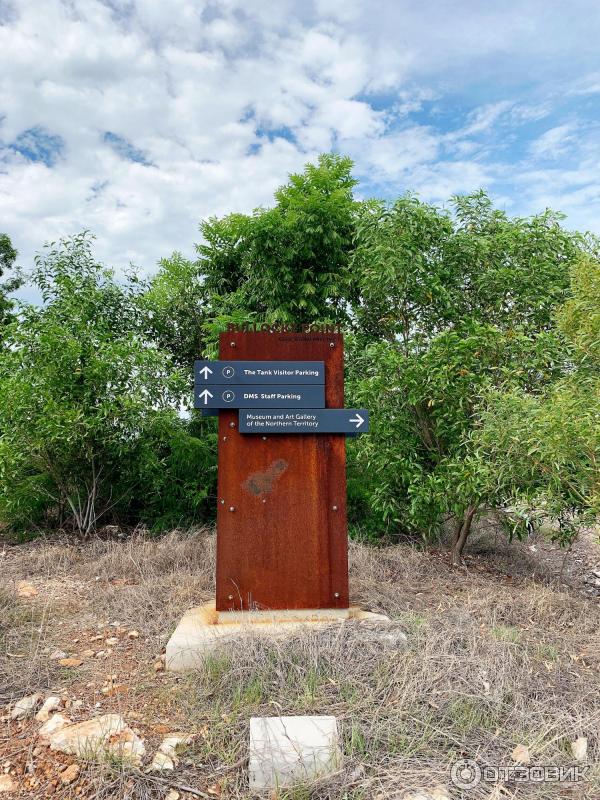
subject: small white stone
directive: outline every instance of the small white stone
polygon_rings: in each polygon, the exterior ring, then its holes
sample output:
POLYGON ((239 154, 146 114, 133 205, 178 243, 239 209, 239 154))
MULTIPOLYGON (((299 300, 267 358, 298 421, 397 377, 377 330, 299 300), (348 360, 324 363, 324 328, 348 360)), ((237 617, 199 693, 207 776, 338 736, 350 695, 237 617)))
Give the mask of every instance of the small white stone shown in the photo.
POLYGON ((432 789, 424 790, 420 790, 403 795, 402 800, 450 800, 450 797, 445 787, 437 786, 432 789))
POLYGON ((67 653, 65 651, 58 649, 53 652, 49 657, 50 660, 59 660, 67 657, 67 653))
POLYGON ((175 768, 175 763, 169 756, 159 751, 154 756, 152 762, 147 771, 149 772, 162 771, 173 771, 175 768))
POLYGON ((21 698, 16 704, 12 710, 10 716, 12 720, 21 720, 33 715, 36 708, 42 700, 42 696, 39 692, 31 695, 21 698))
POLYGON ((574 758, 579 761, 583 761, 587 758, 588 741, 587 737, 579 736, 575 741, 571 743, 571 751, 574 758))
POLYGON ((154 771, 173 770, 178 763, 177 747, 182 744, 186 744, 190 742, 192 738, 190 735, 182 733, 169 733, 163 740, 156 753, 148 770, 149 772, 154 771))
POLYGON ((52 712, 60 708, 62 701, 60 697, 54 696, 49 696, 44 702, 41 708, 35 716, 36 720, 43 722, 48 721, 52 712))
POLYGON ((520 744, 514 748, 511 754, 512 760, 523 765, 531 763, 531 757, 529 749, 526 745, 520 744))
POLYGON ((9 775, 0 775, 0 793, 13 793, 17 791, 18 787, 16 783, 13 778, 9 775))
POLYGON ((250 789, 255 790, 275 788, 312 780, 333 773, 339 766, 342 759, 336 718, 332 716, 291 716, 293 717, 250 718, 250 744, 249 771, 250 789))
POLYGON ((111 736, 109 742, 106 746, 107 752, 118 757, 122 761, 135 766, 140 766, 145 752, 145 747, 141 738, 130 728, 127 728, 118 734, 111 736))

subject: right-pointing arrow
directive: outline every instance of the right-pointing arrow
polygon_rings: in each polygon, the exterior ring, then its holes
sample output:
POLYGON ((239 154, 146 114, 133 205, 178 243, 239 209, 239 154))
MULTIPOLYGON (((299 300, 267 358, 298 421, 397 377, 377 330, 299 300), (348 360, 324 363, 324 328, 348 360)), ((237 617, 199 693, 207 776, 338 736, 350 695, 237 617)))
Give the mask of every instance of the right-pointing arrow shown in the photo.
POLYGON ((356 423, 356 428, 358 429, 363 424, 365 420, 364 419, 360 414, 359 412, 356 412, 356 417, 350 418, 349 421, 355 423, 356 423))

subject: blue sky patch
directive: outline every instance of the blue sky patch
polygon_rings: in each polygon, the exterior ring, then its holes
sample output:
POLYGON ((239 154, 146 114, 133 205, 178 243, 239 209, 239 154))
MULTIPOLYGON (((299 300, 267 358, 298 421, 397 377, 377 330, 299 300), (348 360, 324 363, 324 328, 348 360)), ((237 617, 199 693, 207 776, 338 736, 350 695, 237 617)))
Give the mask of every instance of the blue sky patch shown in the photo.
POLYGON ((61 136, 50 133, 48 130, 40 126, 36 126, 27 129, 18 135, 14 142, 9 145, 9 149, 19 154, 31 162, 41 162, 49 167, 53 167, 63 151, 64 147, 64 142, 61 136))
POLYGON ((256 129, 256 135, 260 138, 265 138, 271 142, 278 138, 282 138, 292 143, 296 143, 296 136, 293 130, 287 126, 269 127, 262 125, 256 129))
POLYGON ((111 147, 118 155, 127 160, 132 162, 139 163, 145 166, 151 166, 152 162, 148 160, 142 150, 136 148, 133 144, 123 137, 110 131, 106 131, 103 136, 103 141, 111 147))

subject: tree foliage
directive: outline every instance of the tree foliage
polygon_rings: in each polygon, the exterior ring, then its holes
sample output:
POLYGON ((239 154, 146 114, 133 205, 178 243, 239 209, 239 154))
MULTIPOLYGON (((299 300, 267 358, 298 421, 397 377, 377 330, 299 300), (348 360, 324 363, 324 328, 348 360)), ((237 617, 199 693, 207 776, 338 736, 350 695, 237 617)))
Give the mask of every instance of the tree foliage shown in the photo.
MULTIPOLYGON (((500 510, 517 533, 522 522, 544 516, 559 520, 563 533, 598 512, 600 285, 597 246, 590 238, 564 230, 561 215, 549 211, 527 218, 513 218, 495 208, 485 192, 455 198, 443 209, 406 194, 393 202, 355 200, 351 160, 329 153, 293 176, 275 193, 273 207, 203 220, 196 261, 174 252, 148 281, 131 276, 122 282, 94 260, 86 233, 51 246, 37 262, 31 279, 43 298, 43 306, 23 305, 17 317, 10 313, 6 282, 0 294, 7 345, 0 354, 0 519, 11 524, 69 524, 85 535, 102 519, 162 526, 193 523, 210 516, 216 477, 214 420, 190 414, 193 359, 216 354, 216 335, 228 322, 293 323, 342 323, 346 329, 346 403, 371 409, 371 434, 349 441, 349 506, 352 523, 371 536, 400 533, 427 538, 437 535, 446 522, 454 524, 453 559, 458 561, 474 519, 488 509, 500 510)), ((0 237, 0 273, 12 268, 16 255, 7 236, 0 237)))
MULTIPOLYGON (((83 234, 49 246, 43 256, 38 258, 32 279, 43 298, 44 306, 23 305, 19 321, 9 326, 9 347, 0 361, 0 431, 0 517, 16 524, 39 524, 49 517, 60 524, 71 524, 81 535, 89 535, 99 522, 126 510, 138 492, 150 488, 140 478, 167 468, 182 435, 181 423, 175 409, 181 395, 183 376, 174 368, 170 358, 145 337, 144 319, 134 284, 118 284, 111 271, 102 268, 92 257, 90 236, 83 234)), ((207 489, 197 470, 192 506, 206 497, 207 489)), ((187 468, 202 465, 206 459, 202 454, 195 465, 187 454, 187 468)))
POLYGON ((321 156, 317 165, 308 165, 303 173, 291 175, 288 183, 276 191, 274 208, 257 210, 251 215, 232 214, 222 219, 211 218, 200 225, 205 242, 198 246, 201 272, 206 276, 206 289, 215 296, 214 303, 225 317, 239 311, 247 317, 258 316, 262 321, 287 323, 322 322, 338 322, 347 319, 347 301, 353 294, 353 282, 349 262, 353 242, 355 213, 358 205, 353 198, 352 190, 356 182, 351 173, 352 163, 350 159, 331 154, 321 156))
POLYGON ((4 280, 0 282, 0 348, 3 344, 4 334, 4 328, 12 319, 14 306, 14 302, 10 299, 9 295, 21 286, 23 281, 20 272, 15 269, 15 262, 18 254, 12 244, 10 237, 6 234, 0 234, 0 279, 4 276, 4 280), (7 273, 12 273, 7 277, 7 273))
POLYGON ((541 393, 508 391, 490 393, 480 416, 480 427, 475 431, 474 441, 477 446, 481 473, 499 498, 517 533, 527 524, 558 521, 556 537, 568 542, 581 526, 589 523, 600 514, 600 309, 600 261, 590 256, 582 256, 573 264, 570 297, 557 312, 557 321, 569 348, 570 361, 568 369, 541 393))
POLYGON ((158 271, 145 287, 140 300, 147 319, 149 336, 160 348, 169 353, 177 366, 187 372, 193 372, 193 362, 203 351, 205 346, 203 332, 206 316, 209 312, 206 289, 198 264, 185 259, 180 253, 174 252, 171 257, 160 260, 158 271))
POLYGON ((356 310, 356 332, 350 359, 350 397, 374 410, 372 433, 356 442, 353 455, 355 468, 372 476, 371 504, 389 529, 433 535, 448 518, 456 521, 454 557, 457 561, 476 511, 495 500, 481 479, 470 437, 481 396, 490 389, 538 392, 559 374, 565 358, 560 339, 552 330, 555 305, 566 297, 570 269, 583 243, 560 226, 558 216, 549 212, 527 219, 512 219, 494 209, 485 194, 454 198, 452 211, 443 211, 407 195, 391 205, 380 203, 366 205, 357 225, 358 237, 351 264, 359 277, 360 300, 356 310))

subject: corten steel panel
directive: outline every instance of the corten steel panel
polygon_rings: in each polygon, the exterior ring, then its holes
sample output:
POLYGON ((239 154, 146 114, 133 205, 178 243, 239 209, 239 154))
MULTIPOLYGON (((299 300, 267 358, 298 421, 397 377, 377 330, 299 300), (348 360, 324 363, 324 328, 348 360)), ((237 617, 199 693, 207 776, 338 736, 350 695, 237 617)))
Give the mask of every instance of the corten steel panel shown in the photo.
MULTIPOLYGON (((216 606, 218 610, 258 608, 287 609, 310 608, 348 608, 348 590, 345 451, 345 436, 341 434, 291 434, 251 435, 238 433, 238 410, 219 411, 216 606)), ((328 408, 343 408, 343 340, 340 334, 292 334, 261 332, 235 332, 220 335, 220 359, 225 360, 321 360, 325 362, 326 381, 325 403, 328 408)))

